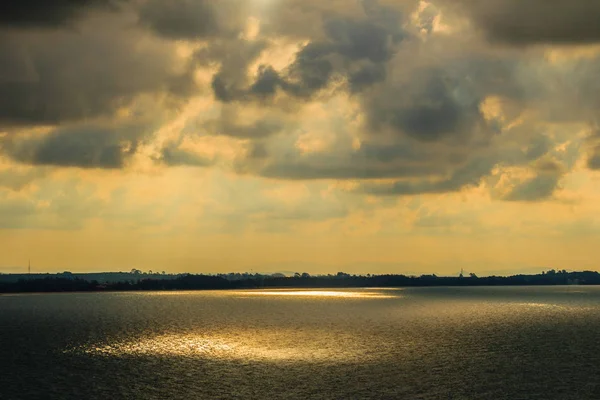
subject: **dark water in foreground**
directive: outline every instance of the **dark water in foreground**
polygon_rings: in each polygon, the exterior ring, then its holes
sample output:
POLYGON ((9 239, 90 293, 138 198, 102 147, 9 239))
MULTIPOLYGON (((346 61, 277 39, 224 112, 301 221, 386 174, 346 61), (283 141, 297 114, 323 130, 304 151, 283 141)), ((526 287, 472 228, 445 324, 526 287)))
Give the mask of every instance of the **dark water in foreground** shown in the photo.
POLYGON ((284 399, 600 399, 600 288, 571 286, 535 288, 415 288, 399 290, 355 289, 326 291, 186 292, 53 294, 0 296, 0 399, 284 399))

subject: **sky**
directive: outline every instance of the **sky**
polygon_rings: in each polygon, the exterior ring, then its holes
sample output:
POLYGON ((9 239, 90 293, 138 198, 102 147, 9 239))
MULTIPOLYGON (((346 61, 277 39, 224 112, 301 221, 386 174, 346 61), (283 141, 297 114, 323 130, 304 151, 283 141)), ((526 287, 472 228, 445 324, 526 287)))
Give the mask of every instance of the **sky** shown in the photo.
POLYGON ((413 0, 24 0, 4 6, 0 18, 0 272, 25 272, 29 258, 36 272, 157 270, 171 272, 263 272, 456 274, 462 269, 479 274, 537 272, 548 269, 597 270, 600 260, 600 86, 600 2, 589 0, 433 0, 429 2, 413 0))

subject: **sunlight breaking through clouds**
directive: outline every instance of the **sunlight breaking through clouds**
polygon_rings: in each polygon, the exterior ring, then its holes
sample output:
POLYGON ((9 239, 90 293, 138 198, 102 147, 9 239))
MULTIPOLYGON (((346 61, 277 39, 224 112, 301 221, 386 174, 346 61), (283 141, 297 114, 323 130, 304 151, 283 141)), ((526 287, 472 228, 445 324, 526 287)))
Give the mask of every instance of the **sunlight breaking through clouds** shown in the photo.
POLYGON ((600 31, 593 20, 600 10, 599 2, 576 0, 559 4, 542 0, 329 0, 156 0, 102 1, 56 1, 14 2, 0 17, 0 250, 0 272, 21 272, 34 247, 37 267, 44 271, 130 270, 133 266, 177 272, 224 272, 261 268, 261 272, 457 274, 462 266, 478 274, 499 270, 530 271, 539 267, 597 269, 600 228, 600 132, 598 128, 600 31))

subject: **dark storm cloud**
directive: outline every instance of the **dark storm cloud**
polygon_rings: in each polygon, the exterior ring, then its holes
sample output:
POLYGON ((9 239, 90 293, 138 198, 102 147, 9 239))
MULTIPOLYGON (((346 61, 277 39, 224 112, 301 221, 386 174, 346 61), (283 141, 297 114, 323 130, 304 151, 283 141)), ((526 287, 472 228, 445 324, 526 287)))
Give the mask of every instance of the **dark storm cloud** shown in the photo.
POLYGON ((117 10, 119 5, 127 0, 8 0, 1 3, 0 8, 0 26, 19 28, 47 27, 49 28, 58 27, 72 22, 79 17, 83 17, 88 11, 96 9, 104 9, 117 10))
POLYGON ((571 44, 596 42, 600 41, 600 26, 598 22, 600 14, 600 2, 593 0, 574 0, 570 1, 556 0, 491 0, 487 1, 473 0, 442 0, 452 7, 459 6, 461 12, 470 16, 478 27, 482 29, 491 40, 520 45, 524 44, 553 43, 571 44))
POLYGON ((256 80, 249 89, 250 93, 259 97, 268 97, 274 95, 276 91, 277 87, 283 83, 277 72, 270 66, 261 65, 258 72, 258 76, 256 80))
POLYGON ((93 126, 82 126, 55 130, 48 134, 27 138, 16 137, 7 139, 2 145, 4 154, 18 162, 34 165, 89 168, 105 168, 109 169, 122 168, 127 157, 133 154, 143 134, 140 127, 128 127, 120 129, 115 129, 111 127, 93 126))
MULTIPOLYGON (((399 27, 399 15, 395 20, 389 21, 383 21, 378 18, 371 18, 364 20, 356 20, 341 18, 330 18, 325 20, 324 25, 324 30, 330 41, 332 47, 332 51, 340 55, 349 60, 355 60, 366 59, 376 63, 388 61, 393 53, 393 49, 392 44, 402 41, 406 35, 403 30, 399 27)), ((393 16, 393 11, 390 10, 390 16, 393 16)))
POLYGON ((220 1, 202 0, 147 0, 141 7, 139 13, 140 23, 165 38, 174 39, 222 38, 228 36, 235 36, 243 26, 242 15, 241 11, 244 7, 244 2, 237 0, 224 0, 220 1))
POLYGON ((364 63, 353 71, 349 73, 348 81, 352 93, 356 93, 360 92, 372 85, 376 83, 384 81, 386 76, 386 70, 384 65, 372 63, 364 63))
POLYGON ((466 52, 461 59, 442 60, 436 65, 416 66, 407 70, 400 65, 396 66, 399 71, 398 76, 392 76, 362 97, 369 130, 373 132, 389 133, 401 136, 405 135, 424 142, 434 142, 442 140, 460 141, 479 135, 484 140, 489 140, 498 128, 493 121, 485 121, 480 108, 482 102, 489 96, 502 96, 518 100, 523 96, 518 86, 512 82, 516 65, 512 62, 503 58, 487 55, 470 54, 466 52))
POLYGON ((175 95, 187 95, 194 85, 191 76, 187 71, 177 72, 173 69, 174 57, 173 50, 160 44, 140 46, 143 36, 138 32, 120 32, 120 28, 129 20, 114 18, 91 21, 78 32, 49 31, 37 32, 0 32, 0 125, 46 125, 112 114, 117 108, 127 106, 137 95, 161 92, 170 92, 175 95))
POLYGON ((328 44, 320 43, 309 43, 297 53, 294 63, 290 66, 288 74, 292 82, 286 80, 282 86, 285 91, 299 97, 309 97, 317 91, 322 89, 327 86, 334 70, 333 63, 327 58, 331 53, 331 48, 328 44))
POLYGON ((174 0, 170 1, 154 0, 148 0, 140 10, 140 22, 161 35, 169 38, 178 39, 192 39, 200 37, 212 36, 219 33, 219 28, 214 9, 209 1, 195 0, 174 0))
POLYGON ((369 105, 368 114, 370 127, 376 130, 388 129, 424 141, 436 141, 447 135, 454 135, 467 134, 472 132, 481 119, 479 112, 477 98, 467 104, 460 104, 460 100, 452 95, 453 86, 443 80, 444 71, 434 71, 421 81, 415 76, 417 84, 410 83, 410 87, 390 87, 377 94, 369 105))
POLYGON ((392 57, 394 50, 394 45, 403 40, 405 35, 398 24, 387 26, 376 18, 371 18, 359 20, 337 17, 328 17, 323 23, 323 27, 327 40, 311 42, 298 52, 295 62, 291 66, 289 72, 289 82, 283 88, 298 96, 310 96, 315 92, 327 86, 334 72, 338 72, 348 77, 351 85, 355 91, 385 78, 385 69, 384 64, 392 57), (365 65, 352 71, 353 64, 361 62, 365 65))

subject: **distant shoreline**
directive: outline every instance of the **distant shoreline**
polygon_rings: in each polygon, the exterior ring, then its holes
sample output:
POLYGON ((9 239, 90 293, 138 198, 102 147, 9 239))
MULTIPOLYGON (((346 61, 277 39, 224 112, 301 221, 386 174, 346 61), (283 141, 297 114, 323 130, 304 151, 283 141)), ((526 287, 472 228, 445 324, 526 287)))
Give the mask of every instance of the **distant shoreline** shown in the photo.
POLYGON ((25 295, 69 294, 88 294, 92 293, 97 294, 102 293, 107 294, 130 293, 149 293, 156 292, 160 293, 177 292, 233 292, 237 290, 257 291, 266 290, 310 290, 317 289, 321 290, 325 289, 329 290, 348 289, 367 289, 371 290, 417 288, 477 288, 494 287, 499 288, 503 287, 507 288, 512 287, 532 288, 537 287, 593 287, 600 286, 600 284, 588 284, 582 285, 568 284, 549 284, 527 285, 465 285, 461 286, 453 285, 405 286, 387 287, 353 286, 343 287, 339 286, 335 287, 264 287, 260 288, 228 289, 157 289, 145 290, 141 289, 131 290, 80 290, 72 291, 68 290, 60 291, 42 291, 32 292, 28 291, 12 292, 0 292, 0 297, 5 297, 25 295))
POLYGON ((165 291, 209 290, 274 289, 357 288, 449 287, 484 286, 539 286, 600 285, 600 273, 593 271, 570 272, 550 270, 534 275, 497 276, 479 277, 475 275, 452 277, 439 277, 435 275, 408 276, 402 275, 352 275, 341 272, 335 275, 326 275, 312 276, 306 273, 298 273, 293 276, 248 274, 194 275, 190 274, 172 275, 160 274, 124 273, 74 274, 69 273, 40 275, 6 274, 0 275, 0 293, 95 292, 165 291))

